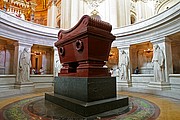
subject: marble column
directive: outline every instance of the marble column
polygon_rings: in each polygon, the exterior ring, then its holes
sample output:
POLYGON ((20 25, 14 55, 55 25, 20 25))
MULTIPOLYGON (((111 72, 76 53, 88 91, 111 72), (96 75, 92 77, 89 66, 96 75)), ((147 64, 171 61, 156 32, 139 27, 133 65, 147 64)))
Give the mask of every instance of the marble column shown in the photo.
POLYGON ((131 69, 130 56, 130 49, 129 48, 131 47, 127 46, 129 47, 118 48, 119 52, 119 61, 118 65, 119 69, 119 77, 117 81, 118 85, 116 86, 121 87, 131 87, 132 86, 131 75, 131 71, 130 67, 131 69), (123 67, 122 69, 120 64, 122 63, 122 59, 124 61, 122 57, 122 51, 124 51, 127 57, 126 61, 128 62, 127 70, 127 74, 128 78, 123 80, 122 77, 123 76, 121 70, 122 72, 123 67))
MULTIPOLYGON (((25 48, 28 50, 27 57, 29 60, 31 60, 31 46, 32 46, 31 44, 21 43, 16 43, 15 46, 15 50, 14 54, 15 53, 14 57, 15 61, 14 59, 14 64, 16 67, 14 70, 15 73, 16 71, 16 82, 14 87, 16 88, 14 89, 19 89, 25 91, 23 92, 29 91, 27 92, 32 91, 33 91, 34 87, 34 85, 32 81, 31 83, 29 76, 30 78, 29 74, 30 76, 30 70, 28 74, 28 79, 30 80, 26 81, 21 81, 20 78, 20 58, 21 54, 25 48)), ((31 62, 30 62, 30 66, 31 66, 31 62)))
POLYGON ((110 23, 111 23, 113 28, 117 28, 118 27, 117 24, 118 24, 117 19, 118 19, 117 14, 117 9, 118 11, 117 6, 117 0, 110 0, 109 4, 110 10, 109 8, 110 12, 109 14, 110 14, 109 18, 110 16, 110 23))
POLYGON ((51 7, 49 3, 48 5, 47 8, 48 6, 47 15, 47 26, 51 26, 50 21, 51 23, 51 7))
POLYGON ((136 6, 137 12, 136 10, 137 16, 136 22, 142 21, 143 19, 142 10, 142 6, 141 8, 142 4, 142 1, 138 1, 136 2, 136 6))
POLYGON ((71 27, 74 27, 77 23, 79 20, 79 0, 72 0, 71 5, 71 27))
POLYGON ((165 79, 166 77, 165 81, 169 83, 170 83, 169 76, 169 74, 173 74, 173 69, 172 54, 171 41, 167 38, 165 38, 165 41, 161 44, 163 45, 165 49, 164 48, 165 58, 165 79))
POLYGON ((61 1, 61 9, 60 13, 61 15, 60 20, 61 18, 60 23, 61 28, 64 28, 65 24, 64 26, 65 22, 64 24, 64 14, 65 10, 64 6, 65 4, 65 0, 61 1))
POLYGON ((18 75, 19 75, 18 71, 19 67, 18 69, 19 64, 18 60, 19 56, 19 51, 18 53, 19 49, 19 44, 20 43, 16 42, 14 44, 15 49, 14 52, 14 61, 13 65, 14 63, 13 67, 14 65, 13 70, 13 74, 16 74, 16 82, 18 82, 18 75))
MULTIPOLYGON (((87 14, 85 15, 90 15, 90 11, 91 12, 87 4, 87 3, 82 0, 77 0, 80 2, 77 4, 80 4, 78 5, 82 7, 78 7, 79 15, 79 20, 83 15, 87 14)), ((75 0, 73 0, 73 1, 74 1, 75 0)))
POLYGON ((136 6, 137 12, 136 10, 137 16, 137 22, 144 20, 154 15, 154 9, 155 11, 154 6, 154 1, 150 1, 146 3, 139 0, 139 1, 136 2, 136 6))
POLYGON ((119 0, 117 1, 118 7, 117 6, 118 10, 118 14, 117 18, 119 18, 118 21, 118 27, 121 27, 126 25, 130 25, 130 0, 119 0))
POLYGON ((159 40, 156 40, 159 42, 153 42, 153 45, 158 45, 163 52, 164 56, 164 63, 163 67, 164 67, 163 71, 163 75, 164 79, 160 81, 151 81, 148 86, 152 88, 158 89, 161 90, 167 90, 171 89, 169 79, 169 74, 172 74, 173 72, 172 56, 171 43, 169 40, 164 37, 163 38, 159 38, 159 40))
POLYGON ((71 5, 71 0, 62 0, 61 5, 61 27, 64 29, 69 29, 71 26, 71 18, 72 20, 71 15, 71 7, 72 3, 71 5))
POLYGON ((57 27, 56 19, 58 10, 57 6, 55 4, 56 0, 51 0, 48 4, 48 13, 47 17, 48 15, 47 20, 47 26, 53 27, 57 27))
POLYGON ((109 3, 113 0, 109 1, 111 0, 106 0, 102 2, 98 8, 98 10, 102 20, 108 22, 110 22, 110 8, 109 3))

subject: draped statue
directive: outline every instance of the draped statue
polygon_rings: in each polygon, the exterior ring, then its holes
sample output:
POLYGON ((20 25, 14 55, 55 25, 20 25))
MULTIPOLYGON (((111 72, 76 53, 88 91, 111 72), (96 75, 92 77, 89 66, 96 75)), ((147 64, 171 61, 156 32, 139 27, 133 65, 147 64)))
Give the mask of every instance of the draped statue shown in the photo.
POLYGON ((30 72, 31 62, 29 56, 28 49, 26 48, 25 47, 23 51, 20 55, 19 64, 19 82, 28 82, 29 80, 29 76, 30 72))
POLYGON ((157 82, 163 82, 164 80, 164 60, 165 60, 163 52, 157 44, 156 44, 152 47, 154 48, 152 61, 154 69, 154 81, 157 82))
POLYGON ((129 59, 125 51, 123 50, 121 50, 120 58, 119 65, 120 71, 119 69, 120 74, 120 78, 121 80, 125 80, 128 81, 129 80, 128 77, 128 73, 129 59))
POLYGON ((58 72, 59 74, 61 67, 62 69, 62 63, 61 65, 60 60, 56 60, 55 71, 55 76, 58 76, 58 72))

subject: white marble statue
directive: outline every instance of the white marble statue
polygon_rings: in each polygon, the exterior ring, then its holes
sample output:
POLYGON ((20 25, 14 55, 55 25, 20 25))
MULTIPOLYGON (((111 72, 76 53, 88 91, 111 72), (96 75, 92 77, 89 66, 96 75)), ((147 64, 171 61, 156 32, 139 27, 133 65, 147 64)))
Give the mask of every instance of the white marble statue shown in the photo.
POLYGON ((20 55, 19 64, 19 82, 28 82, 29 80, 29 76, 30 72, 31 62, 29 56, 28 49, 26 48, 25 47, 23 51, 20 55))
POLYGON ((61 65, 60 60, 56 60, 56 64, 55 67, 56 65, 55 70, 55 76, 58 76, 58 72, 59 74, 61 67, 62 69, 62 63, 61 65))
POLYGON ((35 68, 32 68, 31 73, 32 74, 34 74, 32 75, 36 74, 36 72, 35 68))
POLYGON ((119 69, 120 74, 120 78, 121 80, 125 80, 128 81, 129 80, 128 77, 128 71, 129 59, 125 51, 123 50, 119 51, 121 52, 120 57, 119 63, 119 67, 120 71, 119 69))
POLYGON ((41 75, 45 74, 45 71, 42 66, 39 71, 39 72, 41 75))
POLYGON ((111 76, 114 77, 118 76, 119 74, 119 70, 118 66, 113 66, 110 70, 111 76))
POLYGON ((164 58, 165 60, 163 52, 157 44, 156 43, 153 47, 154 51, 153 52, 153 56, 152 61, 154 69, 154 81, 157 82, 163 82, 164 80, 164 58))

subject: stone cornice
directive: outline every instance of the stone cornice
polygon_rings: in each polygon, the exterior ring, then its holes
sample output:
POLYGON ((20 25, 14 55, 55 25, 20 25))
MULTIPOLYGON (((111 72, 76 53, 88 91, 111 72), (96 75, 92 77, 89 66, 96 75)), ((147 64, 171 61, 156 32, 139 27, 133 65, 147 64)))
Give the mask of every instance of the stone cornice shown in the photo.
POLYGON ((54 42, 57 41, 57 34, 59 31, 59 29, 53 28, 48 27, 37 24, 20 19, 9 14, 1 10, 0 11, 0 22, 1 20, 0 28, 1 26, 0 36, 4 37, 9 39, 16 40, 23 43, 24 42, 30 44, 38 44, 50 46, 53 46, 54 42))
POLYGON ((158 40, 163 37, 176 33, 180 31, 180 8, 179 10, 180 3, 178 3, 166 11, 162 12, 162 13, 155 16, 151 18, 141 22, 121 28, 113 29, 112 33, 116 36, 116 40, 113 43, 112 47, 119 46, 135 44, 143 42, 152 41, 154 42, 158 40))

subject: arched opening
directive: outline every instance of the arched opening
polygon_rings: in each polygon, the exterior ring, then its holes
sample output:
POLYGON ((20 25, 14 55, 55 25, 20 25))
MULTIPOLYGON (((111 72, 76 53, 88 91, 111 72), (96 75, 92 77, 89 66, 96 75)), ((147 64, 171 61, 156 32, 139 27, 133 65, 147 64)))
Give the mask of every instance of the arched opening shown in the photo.
POLYGON ((53 57, 54 53, 52 49, 52 47, 45 46, 39 45, 33 45, 31 51, 31 65, 32 63, 31 67, 32 65, 31 70, 31 74, 36 74, 41 74, 40 69, 42 68, 44 70, 43 74, 53 74, 53 57), (32 70, 35 70, 35 72, 33 73, 32 70))
POLYGON ((14 68, 14 62, 15 46, 14 46, 16 41, 1 37, 0 38, 0 75, 2 75, 6 74, 6 75, 10 74, 14 74, 15 70, 14 71, 15 66, 14 68))
POLYGON ((151 63, 153 55, 153 47, 152 43, 148 42, 146 42, 142 43, 133 45, 131 45, 130 53, 131 61, 130 60, 132 67, 132 71, 136 71, 135 70, 138 66, 139 70, 139 73, 142 74, 152 74, 153 72, 152 63, 151 63))

